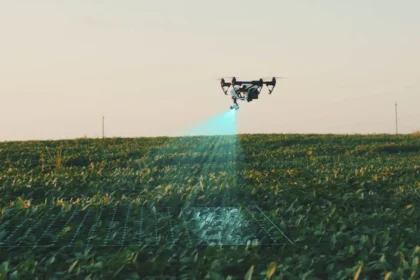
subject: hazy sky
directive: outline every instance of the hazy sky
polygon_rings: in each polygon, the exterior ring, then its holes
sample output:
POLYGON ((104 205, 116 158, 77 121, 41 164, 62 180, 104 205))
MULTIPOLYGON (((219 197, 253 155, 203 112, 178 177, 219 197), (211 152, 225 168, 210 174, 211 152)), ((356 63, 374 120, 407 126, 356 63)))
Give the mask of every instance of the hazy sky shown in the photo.
POLYGON ((420 0, 298 1, 257 1, 253 0, 229 1, 143 1, 139 0, 111 1, 20 1, 0 1, 0 140, 52 139, 101 136, 102 113, 106 116, 106 136, 136 137, 141 136, 176 135, 192 125, 228 110, 232 100, 223 94, 217 79, 222 76, 234 76, 251 79, 272 75, 288 77, 280 82, 271 97, 264 88, 259 100, 249 103, 241 102, 238 117, 240 133, 395 133, 394 103, 398 101, 399 133, 409 133, 420 129, 420 0))

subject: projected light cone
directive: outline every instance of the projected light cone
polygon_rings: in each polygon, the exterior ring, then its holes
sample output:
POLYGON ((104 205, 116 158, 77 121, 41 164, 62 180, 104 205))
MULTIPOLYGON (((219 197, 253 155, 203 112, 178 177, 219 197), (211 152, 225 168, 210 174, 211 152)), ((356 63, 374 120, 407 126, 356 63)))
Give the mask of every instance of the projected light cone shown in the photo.
POLYGON ((197 126, 190 131, 187 135, 194 136, 219 135, 233 135, 237 134, 236 114, 235 110, 230 110, 203 123, 197 126))
MULTIPOLYGON (((181 197, 178 202, 184 205, 212 205, 225 206, 236 204, 238 195, 235 190, 239 187, 237 177, 239 169, 238 156, 241 152, 236 119, 238 111, 230 110, 206 120, 184 135, 190 137, 184 137, 172 139, 168 143, 153 151, 145 158, 141 173, 144 181, 151 185, 168 186, 167 190, 180 192, 187 190, 189 194, 181 197), (181 178, 176 183, 172 178, 181 178)), ((156 188, 156 195, 162 195, 167 199, 166 191, 162 193, 156 188)))

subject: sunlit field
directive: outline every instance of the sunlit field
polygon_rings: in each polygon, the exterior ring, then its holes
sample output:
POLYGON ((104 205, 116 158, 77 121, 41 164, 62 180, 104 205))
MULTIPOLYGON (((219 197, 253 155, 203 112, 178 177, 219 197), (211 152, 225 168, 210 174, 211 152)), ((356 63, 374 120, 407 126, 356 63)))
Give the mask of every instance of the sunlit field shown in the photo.
POLYGON ((216 136, 172 138, 100 139, 80 139, 63 141, 0 142, 0 279, 46 279, 161 279, 418 279, 420 272, 420 135, 238 135, 228 129, 226 135, 216 136))

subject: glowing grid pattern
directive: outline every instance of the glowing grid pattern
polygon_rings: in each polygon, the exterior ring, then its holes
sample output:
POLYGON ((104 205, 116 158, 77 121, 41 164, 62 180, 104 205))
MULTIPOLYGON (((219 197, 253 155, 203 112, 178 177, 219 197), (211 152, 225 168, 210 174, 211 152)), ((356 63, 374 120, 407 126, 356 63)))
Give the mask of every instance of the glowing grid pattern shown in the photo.
POLYGON ((99 207, 89 207, 85 209, 74 207, 67 211, 60 207, 47 208, 41 212, 24 210, 23 214, 15 215, 7 212, 0 221, 0 247, 16 248, 21 247, 86 247, 94 246, 98 247, 123 246, 159 246, 163 244, 186 246, 241 246, 250 244, 275 246, 290 241, 260 209, 251 208, 241 209, 233 207, 190 207, 182 210, 181 214, 168 207, 157 210, 131 204, 119 204, 99 207))

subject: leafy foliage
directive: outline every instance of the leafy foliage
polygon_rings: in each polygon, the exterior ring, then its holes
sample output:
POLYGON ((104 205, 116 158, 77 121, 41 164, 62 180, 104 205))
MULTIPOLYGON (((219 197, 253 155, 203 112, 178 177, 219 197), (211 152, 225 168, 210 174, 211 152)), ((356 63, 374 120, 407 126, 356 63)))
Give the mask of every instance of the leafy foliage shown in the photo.
POLYGON ((18 248, 0 247, 0 274, 0 279, 26 278, 35 279, 47 278, 66 279, 74 278, 173 279, 418 279, 420 271, 420 139, 415 135, 382 135, 242 135, 234 139, 226 137, 152 138, 127 139, 115 138, 102 140, 86 139, 51 141, 7 142, 0 144, 0 246, 13 239, 18 248), (177 228, 177 220, 167 220, 167 207, 178 213, 187 206, 246 206, 257 204, 272 222, 268 230, 281 230, 292 242, 282 239, 280 246, 203 247, 183 246, 189 239, 187 232, 177 228), (117 246, 137 235, 140 242, 117 246), (143 234, 136 235, 139 228, 144 229, 143 234), (41 244, 57 244, 54 248, 41 244), (109 246, 94 246, 103 244, 104 239, 109 246), (132 220, 125 217, 143 217, 132 220))

